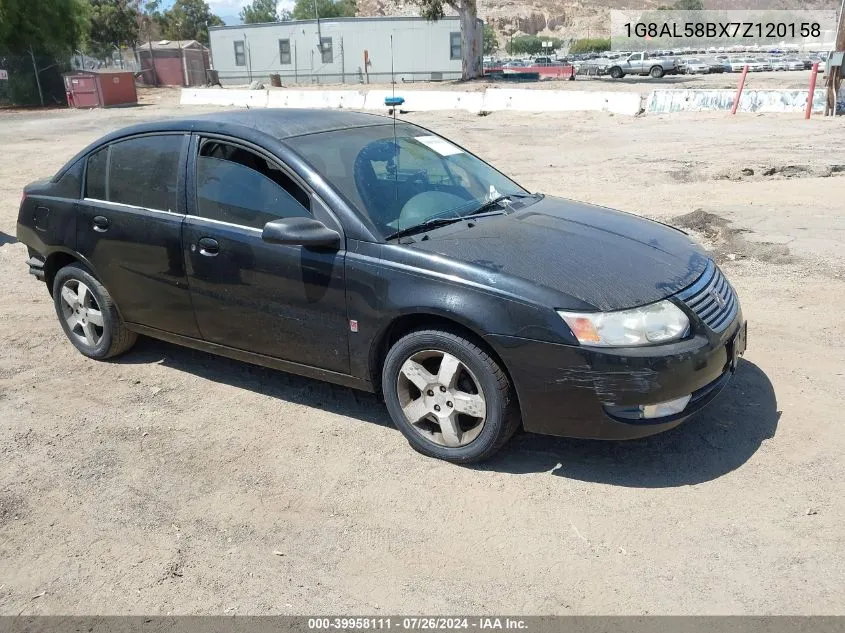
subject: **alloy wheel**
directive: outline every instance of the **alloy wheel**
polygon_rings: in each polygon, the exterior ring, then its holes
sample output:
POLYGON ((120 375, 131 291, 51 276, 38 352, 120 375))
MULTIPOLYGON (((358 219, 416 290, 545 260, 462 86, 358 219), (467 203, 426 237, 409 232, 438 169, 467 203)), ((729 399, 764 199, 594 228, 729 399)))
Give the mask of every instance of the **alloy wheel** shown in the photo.
POLYGON ((486 400, 480 383, 470 369, 454 355, 438 350, 424 350, 411 355, 402 365, 397 380, 397 392, 399 403, 408 422, 418 433, 431 442, 450 448, 462 447, 476 439, 483 429, 487 414, 486 400))
POLYGON ((99 344, 104 334, 104 324, 102 312, 91 290, 82 282, 77 279, 69 279, 61 286, 61 304, 62 314, 68 327, 69 333, 81 343, 93 348, 99 344))

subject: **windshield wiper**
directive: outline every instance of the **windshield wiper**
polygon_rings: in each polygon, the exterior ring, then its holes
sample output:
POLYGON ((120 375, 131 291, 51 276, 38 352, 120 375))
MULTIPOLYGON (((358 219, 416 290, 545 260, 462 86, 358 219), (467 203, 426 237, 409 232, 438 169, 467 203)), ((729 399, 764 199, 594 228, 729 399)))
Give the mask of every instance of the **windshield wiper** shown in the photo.
POLYGON ((484 213, 490 209, 499 205, 508 206, 511 198, 524 198, 533 197, 537 194, 523 193, 514 193, 512 194, 502 195, 485 202, 474 210, 464 215, 464 217, 472 216, 476 216, 484 213))
POLYGON ((523 198, 534 197, 538 194, 522 193, 513 193, 515 194, 502 195, 484 203, 477 208, 470 212, 460 215, 445 217, 433 217, 421 223, 393 232, 385 237, 386 240, 391 240, 418 233, 423 232, 429 229, 456 223, 464 219, 500 215, 504 214, 505 210, 500 210, 492 212, 489 210, 501 204, 502 202, 511 198, 523 198))
POLYGON ((419 224, 413 225, 397 231, 386 236, 385 240, 390 240, 399 238, 421 232, 429 229, 454 223, 463 220, 462 216, 452 216, 450 217, 437 217, 431 218, 419 224))

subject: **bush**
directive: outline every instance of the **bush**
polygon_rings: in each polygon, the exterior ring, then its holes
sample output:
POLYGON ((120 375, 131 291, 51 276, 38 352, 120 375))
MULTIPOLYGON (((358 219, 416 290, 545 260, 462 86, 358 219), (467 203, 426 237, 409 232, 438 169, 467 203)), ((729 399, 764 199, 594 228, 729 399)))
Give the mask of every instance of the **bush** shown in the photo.
POLYGON ((36 83, 33 74, 10 74, 9 78, 8 95, 9 101, 14 105, 38 105, 40 102, 36 83))
POLYGON ((611 42, 610 38, 586 38, 574 41, 570 48, 569 52, 573 54, 595 52, 602 52, 611 50, 611 42))
POLYGON ((546 53, 550 54, 561 47, 562 41, 558 38, 554 38, 530 35, 511 38, 507 44, 506 49, 509 54, 535 54, 546 53), (542 47, 542 41, 552 41, 552 49, 542 47))

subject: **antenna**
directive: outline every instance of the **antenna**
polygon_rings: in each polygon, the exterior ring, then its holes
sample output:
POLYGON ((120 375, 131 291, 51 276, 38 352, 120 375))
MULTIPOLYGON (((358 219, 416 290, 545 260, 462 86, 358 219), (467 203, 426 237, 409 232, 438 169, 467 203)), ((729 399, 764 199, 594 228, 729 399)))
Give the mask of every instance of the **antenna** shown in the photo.
MULTIPOLYGON (((397 110, 404 102, 404 98, 395 96, 394 62, 393 43, 393 36, 391 33, 390 38, 391 70, 392 96, 385 98, 385 105, 391 109, 393 120, 393 141, 396 154, 396 161, 394 167, 394 187, 396 207, 398 207, 399 196, 398 191, 399 163, 399 148, 397 140, 396 127, 396 122, 397 110)), ((397 230, 401 230, 400 219, 401 218, 397 217, 397 230)))

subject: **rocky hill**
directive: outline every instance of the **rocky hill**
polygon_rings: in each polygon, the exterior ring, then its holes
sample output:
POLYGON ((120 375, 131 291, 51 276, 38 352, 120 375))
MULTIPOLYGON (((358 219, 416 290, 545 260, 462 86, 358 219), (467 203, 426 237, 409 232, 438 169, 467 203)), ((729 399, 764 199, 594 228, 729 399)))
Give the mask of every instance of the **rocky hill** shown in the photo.
MULTIPOLYGON (((591 2, 575 0, 477 0, 479 17, 493 26, 499 36, 500 43, 504 44, 503 38, 523 34, 553 36, 568 40, 590 37, 609 37, 611 9, 654 9, 661 4, 667 4, 666 0, 643 0, 636 2, 621 0, 598 0, 591 2)), ((705 9, 838 9, 838 0, 709 0, 704 0, 705 9)), ((418 15, 418 9, 414 4, 400 0, 357 0, 358 14, 364 16, 399 15, 418 15)))

